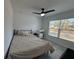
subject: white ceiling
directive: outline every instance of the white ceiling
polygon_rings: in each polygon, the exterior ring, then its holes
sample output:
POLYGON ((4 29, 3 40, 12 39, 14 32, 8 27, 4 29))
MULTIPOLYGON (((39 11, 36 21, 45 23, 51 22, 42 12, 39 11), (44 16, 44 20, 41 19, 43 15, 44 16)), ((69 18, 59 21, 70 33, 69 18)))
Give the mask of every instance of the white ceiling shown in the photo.
MULTIPOLYGON (((51 9, 55 9, 57 11, 50 13, 53 14, 54 14, 66 11, 71 10, 75 9, 74 8, 74 0, 12 0, 12 3, 15 10, 16 8, 25 9, 30 8, 31 10, 40 11, 41 12, 40 8, 45 8, 47 10, 51 9)), ((31 11, 30 10, 30 12, 31 12, 31 11)))

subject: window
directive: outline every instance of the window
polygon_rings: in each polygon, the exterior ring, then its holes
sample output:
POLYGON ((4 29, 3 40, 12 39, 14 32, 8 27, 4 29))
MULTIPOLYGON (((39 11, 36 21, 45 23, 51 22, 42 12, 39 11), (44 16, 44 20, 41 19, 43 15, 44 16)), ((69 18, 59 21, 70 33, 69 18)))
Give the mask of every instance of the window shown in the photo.
POLYGON ((50 21, 49 26, 49 35, 53 36, 58 37, 58 32, 60 21, 61 20, 57 20, 55 21, 50 21))
POLYGON ((49 35, 52 36, 60 38, 65 39, 72 41, 73 41, 74 37, 74 19, 72 18, 68 19, 58 20, 50 21, 49 24, 49 35))

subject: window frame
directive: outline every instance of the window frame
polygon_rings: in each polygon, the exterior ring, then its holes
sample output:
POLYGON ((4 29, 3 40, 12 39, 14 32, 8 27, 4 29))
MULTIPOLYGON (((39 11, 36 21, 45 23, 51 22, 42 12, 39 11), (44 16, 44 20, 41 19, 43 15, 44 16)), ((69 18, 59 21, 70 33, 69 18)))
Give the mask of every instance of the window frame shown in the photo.
MULTIPOLYGON (((57 38, 63 39, 65 38, 60 38, 61 28, 62 20, 66 20, 67 19, 63 19, 61 20, 60 18, 59 22, 60 20, 58 29, 57 38)), ((49 34, 50 30, 49 32, 50 28, 49 28, 48 29, 48 35, 51 36, 56 37, 56 36, 51 35, 49 34)), ((50 27, 50 22, 52 21, 49 21, 49 27, 50 27)), ((70 19, 75 19, 73 18, 67 18, 70 19)), ((67 40, 66 38, 65 40, 67 40)), ((71 39, 70 41, 72 41, 71 39)), ((55 21, 55 20, 54 19, 54 21, 55 21)), ((56 19, 56 21, 57 21, 57 20, 56 19)))

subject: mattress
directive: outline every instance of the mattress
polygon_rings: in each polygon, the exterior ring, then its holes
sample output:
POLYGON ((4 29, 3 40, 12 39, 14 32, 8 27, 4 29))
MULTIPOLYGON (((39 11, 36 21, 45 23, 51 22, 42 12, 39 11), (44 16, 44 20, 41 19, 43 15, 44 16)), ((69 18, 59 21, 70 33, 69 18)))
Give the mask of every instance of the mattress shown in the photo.
POLYGON ((54 50, 52 45, 51 42, 47 41, 41 39, 36 37, 37 36, 31 35, 26 36, 20 35, 15 35, 11 45, 8 57, 8 59, 31 59, 35 57, 39 56, 44 53, 46 53, 50 51, 52 53, 54 50))

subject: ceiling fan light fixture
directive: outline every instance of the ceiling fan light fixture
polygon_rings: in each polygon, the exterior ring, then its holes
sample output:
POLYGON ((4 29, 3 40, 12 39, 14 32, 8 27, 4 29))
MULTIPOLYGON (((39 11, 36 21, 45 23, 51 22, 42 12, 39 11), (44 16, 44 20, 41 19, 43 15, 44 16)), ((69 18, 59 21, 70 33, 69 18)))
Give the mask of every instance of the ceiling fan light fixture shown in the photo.
POLYGON ((46 13, 42 13, 41 16, 44 16, 45 14, 46 13))
POLYGON ((41 8, 41 12, 34 12, 32 13, 37 14, 41 16, 45 16, 47 13, 54 12, 56 10, 54 9, 45 11, 45 9, 43 8, 41 8))

